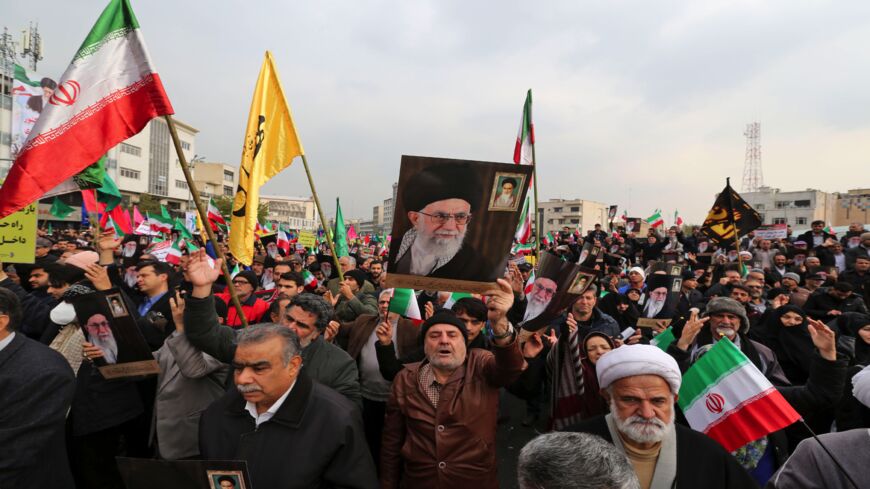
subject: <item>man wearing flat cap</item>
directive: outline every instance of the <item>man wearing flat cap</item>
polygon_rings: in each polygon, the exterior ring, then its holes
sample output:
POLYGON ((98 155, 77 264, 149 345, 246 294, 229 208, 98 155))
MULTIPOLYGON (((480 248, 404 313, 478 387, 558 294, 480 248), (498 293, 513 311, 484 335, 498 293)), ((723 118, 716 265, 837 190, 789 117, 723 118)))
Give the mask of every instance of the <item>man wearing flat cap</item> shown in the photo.
POLYGON ((412 227, 401 238, 401 243, 393 266, 389 267, 394 273, 457 279, 480 280, 492 276, 496 266, 491 258, 468 246, 466 239, 474 214, 480 209, 484 191, 477 174, 469 163, 449 163, 429 166, 411 177, 403 190, 402 201, 412 227))
POLYGON ((674 409, 682 379, 679 366, 671 356, 655 346, 638 344, 619 347, 603 355, 597 362, 596 369, 602 396, 610 403, 610 414, 589 419, 572 427, 568 430, 595 434, 612 443, 628 457, 638 477, 641 489, 690 488, 750 488, 758 486, 748 474, 722 446, 702 433, 674 423, 674 409))

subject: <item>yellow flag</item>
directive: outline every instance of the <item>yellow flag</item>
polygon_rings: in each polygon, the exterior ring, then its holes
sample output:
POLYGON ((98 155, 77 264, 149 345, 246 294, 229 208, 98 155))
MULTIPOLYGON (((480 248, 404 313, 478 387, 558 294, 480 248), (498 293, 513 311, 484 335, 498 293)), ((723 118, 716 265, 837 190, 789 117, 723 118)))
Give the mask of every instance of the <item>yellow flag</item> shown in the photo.
POLYGON ((230 251, 237 260, 246 265, 252 264, 259 201, 259 188, 280 171, 289 166, 294 158, 305 154, 296 132, 291 113, 275 68, 271 53, 267 51, 257 82, 252 102, 247 125, 239 174, 239 182, 232 209, 229 242, 230 251))

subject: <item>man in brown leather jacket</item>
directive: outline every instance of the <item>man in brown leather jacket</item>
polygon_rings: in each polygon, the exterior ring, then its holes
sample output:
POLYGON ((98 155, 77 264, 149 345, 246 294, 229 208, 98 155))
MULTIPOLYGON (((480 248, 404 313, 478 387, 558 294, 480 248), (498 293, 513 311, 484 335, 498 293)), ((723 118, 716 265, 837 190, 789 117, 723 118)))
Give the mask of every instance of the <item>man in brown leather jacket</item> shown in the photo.
POLYGON ((488 318, 493 334, 494 351, 466 348, 467 334, 466 325, 451 312, 439 312, 424 323, 422 329, 426 359, 421 362, 407 365, 394 380, 387 408, 381 454, 381 488, 388 488, 466 488, 485 489, 498 487, 495 443, 496 437, 499 387, 508 385, 518 377, 524 368, 524 361, 512 327, 505 316, 514 301, 510 283, 499 278, 498 288, 488 292, 488 318))

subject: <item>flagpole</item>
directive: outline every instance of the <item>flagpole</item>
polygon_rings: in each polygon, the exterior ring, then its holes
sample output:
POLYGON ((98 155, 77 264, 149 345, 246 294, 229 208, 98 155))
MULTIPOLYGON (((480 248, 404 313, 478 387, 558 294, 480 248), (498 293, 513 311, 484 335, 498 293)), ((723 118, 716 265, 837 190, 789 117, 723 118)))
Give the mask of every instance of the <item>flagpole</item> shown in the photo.
POLYGON ((532 142, 532 155, 533 177, 534 207, 535 216, 534 220, 535 224, 535 264, 539 264, 540 251, 541 231, 539 228, 538 203, 538 194, 537 187, 538 179, 536 169, 535 144, 532 142))
POLYGON ((303 153, 301 156, 303 164, 315 202, 324 232, 332 254, 334 263, 338 274, 339 281, 343 281, 344 279, 343 273, 339 264, 337 255, 331 234, 323 213, 322 207, 319 200, 309 168, 306 157, 303 153))
POLYGON ((234 286, 232 282, 232 278, 228 268, 226 258, 215 236, 207 217, 207 213, 203 207, 198 190, 189 169, 188 164, 182 150, 181 142, 178 137, 174 121, 170 115, 165 115, 164 117, 168 125, 169 129, 180 164, 194 201, 198 214, 209 239, 214 245, 214 249, 221 261, 222 270, 226 278, 227 286, 231 300, 241 321, 243 328, 248 328, 248 323, 234 286))
POLYGON ((839 462, 818 437, 816 434, 806 422, 802 416, 799 420, 802 424, 815 440, 823 450, 831 459, 836 466, 848 481, 857 489, 860 487, 852 478, 846 471, 839 462))
POLYGON ((734 213, 733 195, 730 185, 730 177, 726 179, 726 186, 728 193, 729 213, 734 234, 734 244, 737 252, 738 264, 738 272, 742 278, 743 275, 743 263, 742 258, 740 255, 740 247, 738 231, 736 224, 734 213))

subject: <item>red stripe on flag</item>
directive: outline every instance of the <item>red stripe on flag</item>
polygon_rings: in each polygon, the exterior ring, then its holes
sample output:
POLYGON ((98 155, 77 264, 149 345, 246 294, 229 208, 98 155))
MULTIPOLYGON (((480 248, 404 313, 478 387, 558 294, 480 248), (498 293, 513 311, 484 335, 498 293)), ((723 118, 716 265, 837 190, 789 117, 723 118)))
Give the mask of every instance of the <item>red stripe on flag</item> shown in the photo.
POLYGON ((529 129, 529 136, 530 142, 533 146, 535 144, 534 127, 530 120, 529 129))
POLYGON ((716 423, 710 426, 704 433, 720 443, 727 451, 731 452, 770 433, 784 428, 799 420, 800 416, 774 387, 745 401, 727 413, 716 423))
POLYGON ((521 162, 522 150, 522 141, 521 137, 518 137, 517 140, 515 148, 514 157, 513 157, 515 164, 520 164, 521 162))
POLYGON ((17 158, 0 191, 0 219, 28 205, 62 182, 96 161, 118 143, 140 132, 151 119, 166 114, 172 114, 173 110, 158 74, 154 73, 150 82, 137 91, 113 101, 91 116, 72 126, 64 133, 53 140, 28 149, 17 158))

